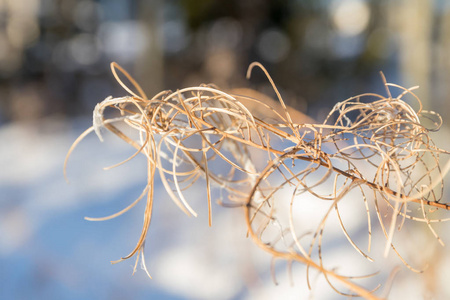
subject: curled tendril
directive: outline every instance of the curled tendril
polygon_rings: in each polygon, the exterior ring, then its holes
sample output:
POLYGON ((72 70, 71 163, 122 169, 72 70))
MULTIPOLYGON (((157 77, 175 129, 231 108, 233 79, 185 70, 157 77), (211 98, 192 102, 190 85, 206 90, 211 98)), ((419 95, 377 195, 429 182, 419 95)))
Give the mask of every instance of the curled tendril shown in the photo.
POLYGON ((426 207, 432 207, 436 210, 449 210, 449 204, 442 203, 443 177, 450 165, 440 166, 440 155, 449 153, 436 147, 428 134, 442 126, 442 118, 436 113, 423 110, 421 103, 413 91, 384 81, 388 96, 366 93, 335 104, 323 123, 314 124, 297 112, 286 106, 272 79, 260 63, 251 63, 247 75, 248 79, 256 66, 263 71, 275 90, 280 104, 270 104, 249 96, 224 92, 211 85, 185 88, 175 92, 164 91, 149 99, 135 80, 116 63, 111 63, 112 71, 117 80, 131 96, 117 98, 108 97, 96 106, 93 115, 93 126, 80 135, 69 150, 64 166, 64 175, 68 158, 76 146, 88 133, 95 132, 102 141, 101 130, 107 129, 137 149, 131 157, 113 167, 120 165, 142 153, 147 159, 148 173, 147 184, 139 198, 118 213, 101 218, 86 218, 94 221, 107 220, 123 214, 145 198, 147 202, 142 233, 135 248, 119 261, 136 256, 136 266, 143 250, 153 211, 155 176, 157 172, 169 196, 180 209, 188 215, 197 216, 184 193, 195 184, 203 184, 208 207, 209 225, 212 224, 212 201, 214 189, 226 191, 228 198, 222 205, 243 208, 249 235, 258 246, 278 258, 301 263, 322 273, 332 288, 341 293, 331 282, 337 280, 357 295, 370 299, 379 299, 373 292, 354 283, 351 277, 343 276, 325 267, 322 258, 324 231, 328 220, 334 213, 345 237, 357 252, 370 261, 372 227, 371 214, 376 214, 380 226, 386 237, 386 253, 391 248, 410 269, 418 271, 406 263, 392 243, 394 228, 401 227, 406 219, 425 223, 438 240, 443 244, 431 224, 448 220, 433 217, 426 207), (363 250, 351 237, 341 217, 340 206, 343 201, 356 201, 364 203, 361 214, 366 216, 369 236, 367 250, 363 250), (309 235, 300 227, 297 207, 314 202, 326 203, 322 218, 318 220, 316 229, 309 235), (116 127, 119 122, 138 132, 139 139, 131 138, 116 127), (269 120, 250 111, 248 107, 256 106, 273 116, 269 120), (415 110, 402 99, 408 95, 416 99, 420 109, 415 110), (107 108, 119 111, 119 117, 107 119, 104 113, 107 108), (121 81, 117 70, 132 83, 135 92, 121 81), (391 88, 399 89, 399 96, 392 97, 391 88), (423 125, 423 118, 433 126, 428 128, 423 125))

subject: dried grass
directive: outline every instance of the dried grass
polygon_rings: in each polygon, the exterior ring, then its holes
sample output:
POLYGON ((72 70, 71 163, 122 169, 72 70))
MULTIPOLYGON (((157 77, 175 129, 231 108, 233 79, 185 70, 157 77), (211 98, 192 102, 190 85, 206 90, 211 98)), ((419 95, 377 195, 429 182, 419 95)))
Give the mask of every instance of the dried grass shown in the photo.
POLYGON ((355 284, 354 277, 343 276, 324 266, 322 258, 322 245, 325 225, 332 214, 336 216, 343 233, 355 250, 369 261, 373 227, 371 215, 376 214, 380 226, 386 238, 386 254, 391 248, 411 270, 421 272, 407 264, 392 243, 394 232, 410 220, 424 223, 441 244, 444 244, 433 228, 431 223, 449 220, 432 217, 440 210, 450 210, 449 205, 441 202, 444 176, 450 165, 440 168, 440 155, 449 153, 436 147, 429 136, 430 132, 439 130, 443 120, 437 113, 425 111, 413 91, 384 81, 388 95, 363 94, 336 104, 322 124, 313 124, 309 118, 286 106, 271 78, 260 63, 251 63, 247 78, 256 66, 264 71, 280 101, 276 104, 254 92, 255 97, 224 92, 212 85, 185 88, 174 92, 164 91, 149 99, 134 79, 116 63, 111 63, 112 71, 117 80, 130 95, 122 98, 107 98, 96 106, 93 116, 93 125, 76 140, 68 152, 64 166, 75 147, 88 133, 95 132, 102 141, 102 131, 104 127, 137 149, 135 154, 115 167, 126 162, 139 154, 146 155, 148 171, 147 185, 141 196, 129 206, 117 213, 103 218, 88 218, 95 221, 111 219, 125 213, 143 199, 147 201, 142 232, 135 248, 120 261, 136 256, 136 266, 141 256, 144 267, 143 250, 153 211, 154 187, 157 173, 169 196, 182 211, 191 216, 197 215, 185 195, 186 191, 196 183, 203 184, 209 213, 209 226, 212 222, 213 189, 228 193, 228 198, 221 205, 241 208, 245 213, 248 234, 256 244, 274 257, 304 264, 307 268, 309 285, 309 268, 317 269, 338 293, 345 294, 334 287, 334 282, 340 282, 355 294, 370 299, 378 299, 374 292, 355 284), (367 251, 362 249, 351 237, 341 217, 340 204, 345 198, 364 204, 362 214, 367 217, 368 240, 367 251), (301 200, 326 202, 327 206, 314 232, 309 235, 296 225, 299 221, 296 212, 307 204, 301 200), (119 123, 127 126, 138 133, 139 139, 132 139, 117 127, 119 123), (130 81, 137 92, 126 86, 117 74, 117 69, 130 81), (105 118, 104 112, 108 107, 119 112, 115 118, 105 118), (416 111, 402 99, 408 96, 418 101, 416 111), (400 92, 394 97, 391 93, 391 88, 400 92), (431 125, 425 128, 424 120, 431 125))

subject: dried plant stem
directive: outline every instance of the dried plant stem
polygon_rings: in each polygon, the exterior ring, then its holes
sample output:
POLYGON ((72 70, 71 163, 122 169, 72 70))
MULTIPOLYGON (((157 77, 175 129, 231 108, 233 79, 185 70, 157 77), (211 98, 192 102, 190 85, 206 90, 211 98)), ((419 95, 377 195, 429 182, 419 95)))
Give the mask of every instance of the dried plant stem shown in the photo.
POLYGON ((254 242, 274 257, 306 265, 307 281, 309 287, 309 269, 313 268, 322 273, 330 286, 339 293, 346 295, 333 286, 331 279, 336 280, 358 295, 368 299, 379 299, 373 292, 354 283, 351 277, 340 275, 322 266, 323 234, 328 220, 334 211, 344 237, 358 253, 370 261, 374 261, 352 238, 341 215, 340 203, 344 201, 358 201, 348 195, 352 192, 359 192, 364 205, 363 213, 367 218, 368 235, 368 254, 371 248, 372 238, 371 210, 368 201, 372 199, 381 229, 386 237, 386 253, 391 248, 406 266, 415 272, 392 244, 395 228, 405 226, 406 220, 424 222, 439 243, 444 244, 430 223, 449 220, 431 217, 436 210, 450 210, 450 204, 440 202, 443 194, 443 176, 450 170, 450 162, 441 168, 439 155, 449 153, 435 146, 429 134, 440 129, 442 119, 437 113, 425 111, 413 90, 387 83, 382 74, 388 97, 369 93, 350 98, 335 105, 322 124, 295 123, 291 115, 293 110, 287 107, 269 74, 260 63, 252 63, 247 73, 248 79, 256 66, 265 73, 280 103, 272 106, 252 96, 226 93, 211 85, 186 88, 174 92, 164 91, 149 99, 135 80, 116 63, 111 63, 112 71, 118 82, 131 96, 116 98, 109 97, 97 105, 94 111, 93 126, 80 135, 69 150, 64 165, 64 175, 68 158, 76 146, 88 133, 95 132, 102 141, 101 129, 105 128, 135 148, 136 152, 125 160, 108 168, 112 168, 127 162, 141 153, 147 158, 147 184, 141 196, 127 207, 112 215, 88 220, 107 220, 122 214, 132 208, 146 195, 146 205, 141 235, 134 249, 119 261, 137 256, 136 265, 143 251, 152 215, 156 173, 171 199, 186 215, 197 216, 185 194, 194 185, 203 183, 208 213, 208 225, 212 226, 212 203, 215 189, 227 192, 229 201, 220 201, 223 206, 244 208, 248 233, 254 242), (325 210, 309 243, 305 234, 299 236, 297 212, 294 207, 302 197, 309 199, 308 205, 329 200, 330 206, 325 210), (126 126, 138 133, 139 139, 132 138, 119 129, 116 123, 126 126), (401 98, 411 96, 418 102, 419 110, 415 110, 401 98), (105 109, 117 110, 120 116, 105 120, 105 109), (136 93, 122 82, 117 69, 133 84, 136 93), (244 102, 257 107, 261 115, 253 114, 244 102), (425 118, 432 123, 432 128, 426 128, 420 121, 425 118), (390 88, 400 89, 400 94, 393 98, 390 88), (287 210, 288 220, 283 220, 282 210, 287 210), (367 189, 373 192, 372 198, 366 195, 367 189), (264 115, 265 110, 272 116, 269 120, 264 115), (317 251, 318 259, 314 259, 313 251, 317 251), (416 214, 412 206, 418 209, 421 214, 416 214), (426 207, 435 209, 426 212, 426 207))

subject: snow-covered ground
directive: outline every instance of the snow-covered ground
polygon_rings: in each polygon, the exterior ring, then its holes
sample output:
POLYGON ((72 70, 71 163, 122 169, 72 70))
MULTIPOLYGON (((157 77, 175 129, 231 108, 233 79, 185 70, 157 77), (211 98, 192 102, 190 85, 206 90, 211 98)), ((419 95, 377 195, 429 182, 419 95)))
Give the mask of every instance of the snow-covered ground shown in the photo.
MULTIPOLYGON (((6 124, 0 130, 0 299, 306 299, 311 296, 315 299, 340 299, 322 278, 312 280, 313 292, 307 290, 304 266, 295 266, 294 281, 291 285, 285 266, 277 263, 277 280, 280 284, 275 285, 270 275, 270 257, 247 239, 242 212, 238 209, 224 208, 217 205, 213 206, 213 227, 208 227, 206 204, 193 203, 199 214, 199 218, 190 218, 184 215, 169 198, 161 185, 157 185, 154 213, 145 253, 148 269, 154 279, 149 279, 143 270, 132 276, 134 258, 111 266, 110 262, 128 254, 135 247, 142 226, 144 202, 118 218, 102 222, 85 221, 84 216, 99 217, 108 215, 125 207, 139 196, 145 184, 146 166, 143 157, 137 157, 126 164, 108 171, 101 169, 121 161, 133 153, 133 148, 115 137, 106 135, 106 142, 100 143, 94 134, 89 136, 76 149, 69 161, 67 172, 70 184, 66 183, 63 176, 64 157, 71 144, 80 133, 91 124, 89 119, 83 119, 69 122, 56 119, 49 119, 38 123, 28 124, 6 124)), ((450 298, 450 287, 445 281, 450 275, 448 248, 440 248, 429 232, 423 234, 410 234, 405 244, 410 246, 410 253, 419 252, 421 257, 440 255, 424 274, 418 275, 402 268, 392 288, 391 299, 424 299, 424 281, 429 286, 435 284, 436 299, 450 298), (416 236, 430 236, 425 244, 424 239, 413 241, 416 236)), ((336 243, 336 249, 329 256, 331 260, 344 262, 359 254, 347 251, 349 246, 342 235, 342 243, 336 243)), ((394 255, 386 260, 374 254, 380 261, 377 266, 388 270, 401 263, 394 255)), ((449 224, 443 223, 438 229, 444 241, 450 244, 449 224)), ((357 264, 345 263, 347 273, 364 274, 357 264)), ((373 251, 383 250, 383 237, 378 233, 374 237, 378 242, 373 251)), ((422 225, 411 224, 410 231, 421 230, 422 225)), ((419 258, 411 262, 423 266, 419 258)))

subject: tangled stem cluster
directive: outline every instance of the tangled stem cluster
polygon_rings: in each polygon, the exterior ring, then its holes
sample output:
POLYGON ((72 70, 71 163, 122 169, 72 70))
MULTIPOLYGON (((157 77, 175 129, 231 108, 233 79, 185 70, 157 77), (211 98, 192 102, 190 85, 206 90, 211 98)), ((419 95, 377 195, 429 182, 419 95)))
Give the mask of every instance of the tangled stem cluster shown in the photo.
POLYGON ((209 226, 212 222, 212 203, 215 189, 227 193, 228 198, 220 203, 226 206, 241 207, 245 213, 248 232, 255 243, 275 257, 301 263, 322 273, 333 288, 335 280, 347 287, 354 294, 370 299, 378 299, 374 293, 356 284, 351 277, 342 276, 324 266, 322 258, 322 243, 325 225, 332 215, 336 216, 343 233, 355 250, 370 261, 372 222, 371 215, 376 214, 380 226, 386 238, 386 252, 392 249, 409 268, 416 270, 406 263, 392 243, 395 228, 400 228, 407 219, 425 223, 438 240, 443 244, 431 224, 446 220, 431 217, 436 210, 449 210, 450 206, 442 202, 443 174, 447 172, 448 164, 442 171, 439 155, 447 152, 436 147, 429 136, 430 131, 437 131, 443 122, 437 113, 424 111, 420 102, 412 90, 385 82, 387 97, 374 94, 363 94, 336 104, 322 124, 295 123, 267 71, 258 63, 250 64, 248 78, 255 66, 263 70, 272 85, 281 105, 279 110, 257 99, 247 96, 226 93, 211 85, 185 88, 175 92, 164 91, 149 99, 131 76, 114 62, 111 67, 117 80, 130 95, 122 98, 107 98, 96 106, 93 117, 93 126, 84 132, 74 143, 68 153, 66 160, 75 147, 88 133, 95 132, 102 141, 102 129, 107 129, 134 147, 137 151, 125 161, 111 167, 122 164, 139 154, 146 155, 148 171, 147 185, 139 198, 130 205, 116 214, 102 218, 86 218, 90 220, 106 220, 121 215, 146 198, 143 229, 136 247, 120 261, 136 256, 136 266, 142 254, 153 211, 155 179, 159 177, 168 194, 178 207, 188 215, 197 216, 186 195, 187 190, 196 184, 203 184, 209 212, 209 226), (363 214, 367 216, 368 246, 367 252, 354 242, 344 225, 339 206, 345 200, 363 203, 363 214), (312 234, 307 235, 301 227, 299 211, 315 200, 327 205, 312 234), (269 120, 254 115, 243 103, 255 103, 274 116, 269 120), (129 79, 136 92, 125 85, 118 76, 117 69, 129 79), (133 139, 119 128, 118 124, 124 125, 138 133, 133 139), (418 110, 414 109, 402 99, 408 95, 416 99, 418 110), (107 108, 119 111, 113 118, 106 118, 104 113, 107 108), (399 96, 391 96, 390 87, 400 90, 399 96))

